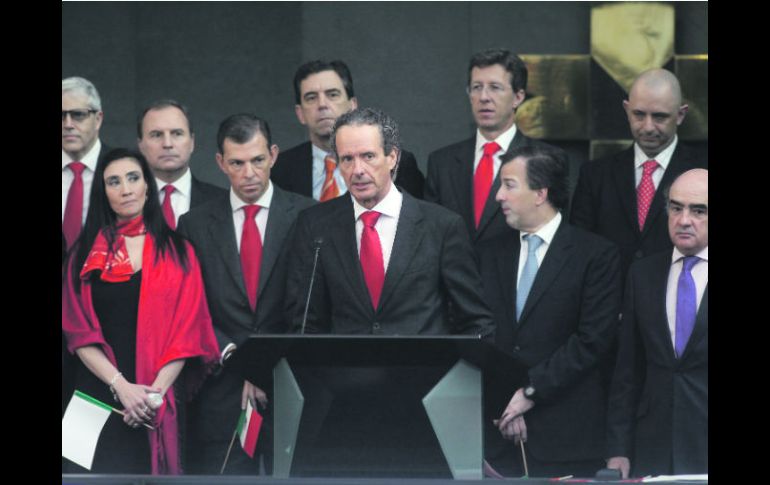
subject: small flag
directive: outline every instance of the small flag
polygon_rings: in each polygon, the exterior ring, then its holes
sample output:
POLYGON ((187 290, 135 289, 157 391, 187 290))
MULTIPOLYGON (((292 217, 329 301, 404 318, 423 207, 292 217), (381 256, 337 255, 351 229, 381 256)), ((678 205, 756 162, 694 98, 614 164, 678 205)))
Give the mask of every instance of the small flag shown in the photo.
POLYGON ((242 447, 249 457, 253 458, 255 452, 257 441, 263 418, 251 404, 251 400, 248 400, 246 409, 242 411, 239 421, 237 430, 242 447))
POLYGON ((89 470, 91 469, 97 443, 103 428, 112 411, 112 407, 86 394, 76 390, 68 405, 62 420, 62 456, 89 470))

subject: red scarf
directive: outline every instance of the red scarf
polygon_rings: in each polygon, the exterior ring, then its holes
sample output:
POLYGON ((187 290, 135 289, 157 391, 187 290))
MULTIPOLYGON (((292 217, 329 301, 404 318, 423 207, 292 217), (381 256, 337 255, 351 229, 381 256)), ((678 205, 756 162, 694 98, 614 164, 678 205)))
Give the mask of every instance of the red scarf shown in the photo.
MULTIPOLYGON (((185 376, 189 399, 218 359, 219 352, 203 287, 199 263, 191 246, 187 242, 188 271, 184 273, 175 251, 171 249, 155 261, 155 241, 148 233, 145 239, 142 260, 143 273, 140 290, 137 324, 136 384, 151 385, 162 367, 174 360, 199 358, 203 365, 193 367, 188 361, 180 377, 185 376)), ((70 352, 87 345, 98 345, 111 362, 116 365, 114 353, 104 338, 98 319, 93 308, 90 279, 85 268, 91 264, 94 270, 103 267, 102 276, 124 278, 123 272, 112 258, 106 256, 106 238, 102 248, 96 248, 103 236, 100 232, 81 274, 81 293, 77 294, 71 282, 74 258, 70 258, 62 284, 62 328, 66 336, 70 352), (105 266, 99 266, 100 259, 105 266)), ((156 418, 156 429, 148 432, 150 442, 153 474, 182 474, 179 461, 178 438, 178 419, 173 386, 164 395, 164 403, 156 418)), ((115 258, 121 255, 118 248, 115 258)))
POLYGON ((95 270, 101 271, 101 280, 113 283, 129 281, 134 271, 126 247, 125 236, 132 237, 147 233, 143 220, 144 216, 140 215, 131 220, 120 223, 116 226, 116 236, 113 247, 109 247, 107 240, 102 231, 99 232, 80 274, 81 279, 85 279, 88 273, 95 270))

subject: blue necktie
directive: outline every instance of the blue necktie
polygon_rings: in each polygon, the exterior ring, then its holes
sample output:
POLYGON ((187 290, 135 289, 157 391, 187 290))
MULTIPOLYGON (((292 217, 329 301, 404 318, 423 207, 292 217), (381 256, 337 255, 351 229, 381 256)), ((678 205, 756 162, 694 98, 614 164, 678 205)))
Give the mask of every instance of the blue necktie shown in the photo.
POLYGON ((681 357, 693 330, 696 318, 697 302, 697 297, 695 284, 691 273, 692 267, 701 259, 696 256, 688 256, 683 259, 683 266, 678 280, 675 335, 675 350, 677 358, 681 357))
POLYGON ((536 253, 537 250, 544 241, 537 235, 527 235, 523 238, 528 241, 528 253, 527 257, 518 286, 516 304, 516 310, 517 320, 520 319, 524 306, 538 270, 538 263, 536 253))

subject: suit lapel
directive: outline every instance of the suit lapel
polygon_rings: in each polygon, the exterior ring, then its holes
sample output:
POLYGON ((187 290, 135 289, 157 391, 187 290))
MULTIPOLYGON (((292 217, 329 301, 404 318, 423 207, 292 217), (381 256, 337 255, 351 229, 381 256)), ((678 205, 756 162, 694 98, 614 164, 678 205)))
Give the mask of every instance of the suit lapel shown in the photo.
POLYGON ((519 323, 521 325, 526 323, 527 318, 542 297, 555 280, 569 257, 572 250, 571 234, 570 229, 565 220, 563 220, 553 239, 539 268, 523 309, 519 323))
POLYGON ((473 169, 475 142, 475 137, 470 139, 455 153, 454 166, 451 167, 452 173, 452 180, 454 191, 454 196, 458 202, 457 206, 463 211, 461 215, 466 222, 470 234, 475 238, 476 232, 473 210, 473 169))
POLYGON ((312 156, 312 146, 311 142, 306 142, 306 147, 303 148, 303 155, 299 160, 298 169, 295 175, 298 181, 298 189, 300 193, 310 198, 313 198, 313 188, 312 179, 313 175, 312 156))
MULTIPOLYGON (((365 307, 373 311, 370 296, 363 277, 356 241, 355 217, 351 197, 347 194, 337 209, 336 213, 332 219, 335 223, 331 235, 331 242, 337 254, 337 261, 341 270, 343 281, 349 281, 358 299, 366 303, 365 307)), ((325 203, 334 203, 334 201, 329 201, 325 203)))
POLYGON ((515 307, 517 287, 519 259, 520 253, 520 240, 517 232, 512 234, 502 242, 498 248, 497 257, 496 256, 497 263, 499 287, 503 289, 510 288, 510 291, 502 290, 506 312, 506 321, 511 323, 514 327, 517 324, 515 315, 515 307))
POLYGON ((621 206, 628 222, 636 234, 640 234, 636 195, 635 171, 634 162, 634 151, 633 146, 618 155, 616 161, 612 167, 613 177, 616 187, 616 192, 619 196, 621 206))
POLYGON ((247 296, 235 234, 235 230, 233 222, 232 209, 228 198, 223 198, 217 202, 216 210, 212 210, 211 215, 211 222, 209 228, 211 238, 216 244, 211 250, 218 252, 228 272, 231 276, 235 284, 240 290, 245 299, 247 296))
POLYGON ((405 192, 403 192, 403 201, 391 255, 386 274, 378 308, 383 308, 394 291, 404 273, 417 253, 417 249, 424 236, 424 229, 421 223, 423 218, 422 213, 416 201, 405 192))
POLYGON ((290 228, 289 218, 294 209, 292 203, 280 189, 273 184, 274 191, 265 232, 260 273, 258 295, 261 295, 263 289, 267 283, 283 246, 287 234, 290 228))

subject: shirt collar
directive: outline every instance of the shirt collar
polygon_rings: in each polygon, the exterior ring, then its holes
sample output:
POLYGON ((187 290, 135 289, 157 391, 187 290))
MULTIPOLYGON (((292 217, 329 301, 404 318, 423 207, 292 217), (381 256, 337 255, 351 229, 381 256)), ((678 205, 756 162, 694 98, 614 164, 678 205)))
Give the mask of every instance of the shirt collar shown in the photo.
MULTIPOLYGON (((191 188, 192 180, 191 171, 188 167, 184 174, 180 178, 170 184, 174 186, 175 190, 182 194, 184 196, 189 198, 191 194, 191 188)), ((168 183, 156 177, 155 180, 160 193, 168 183)))
MULTIPOLYGON (((653 158, 655 159, 663 170, 665 171, 670 161, 678 142, 678 137, 674 134, 674 138, 669 146, 653 158)), ((635 165, 636 168, 641 168, 643 163, 651 159, 644 153, 637 143, 634 143, 635 165)))
POLYGON ((367 209, 358 203, 358 202, 351 194, 350 196, 353 202, 355 220, 357 221, 361 214, 370 210, 375 211, 390 217, 397 218, 400 212, 403 200, 403 196, 396 187, 394 183, 391 183, 390 189, 387 195, 376 205, 371 209, 367 209))
POLYGON ((517 127, 515 122, 510 128, 501 134, 494 140, 487 140, 477 128, 476 141, 476 152, 483 151, 483 146, 492 141, 497 142, 501 149, 498 153, 503 153, 507 152, 510 145, 517 132, 517 127))
MULTIPOLYGON (((547 223, 541 228, 533 234, 537 235, 543 240, 546 245, 550 245, 560 225, 562 220, 562 216, 560 212, 557 212, 555 216, 547 223)), ((522 232, 520 234, 520 241, 524 242, 523 241, 524 236, 530 234, 522 232)))
MULTIPOLYGON (((83 158, 79 161, 85 165, 89 169, 93 172, 95 169, 102 146, 98 137, 94 145, 83 158)), ((74 161, 68 153, 62 150, 62 170, 64 170, 70 163, 74 161)))
MULTIPOLYGON (((672 265, 682 260, 685 256, 677 249, 679 248, 674 247, 672 257, 672 262, 671 260, 672 265)), ((708 245, 705 248, 695 255, 699 258, 705 261, 708 261, 708 245)))
MULTIPOLYGON (((254 204, 262 207, 263 208, 269 209, 273 197, 274 191, 272 183, 268 183, 268 187, 259 199, 254 204)), ((247 205, 252 205, 245 202, 239 198, 231 187, 230 190, 230 202, 233 212, 235 212, 247 205)))

